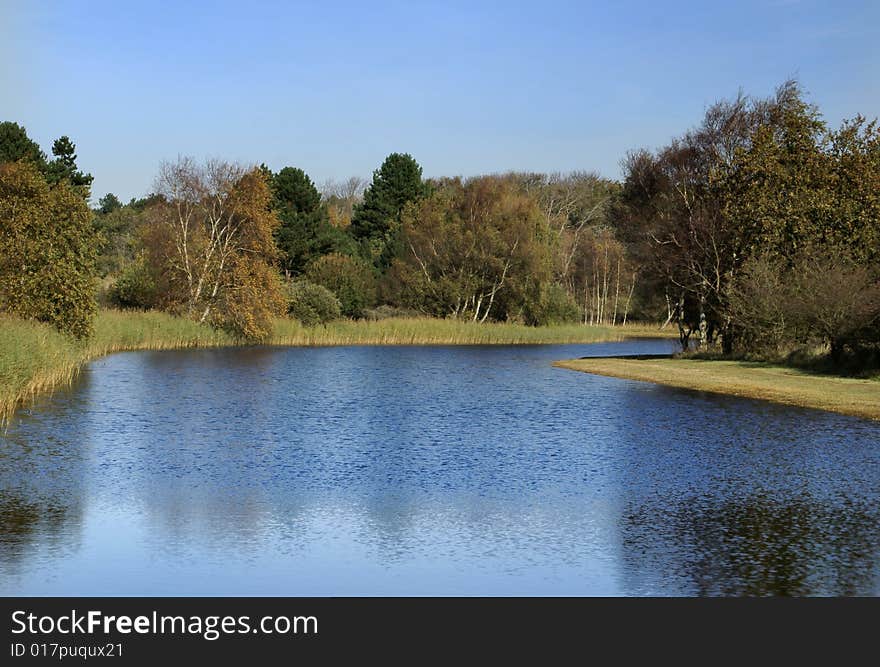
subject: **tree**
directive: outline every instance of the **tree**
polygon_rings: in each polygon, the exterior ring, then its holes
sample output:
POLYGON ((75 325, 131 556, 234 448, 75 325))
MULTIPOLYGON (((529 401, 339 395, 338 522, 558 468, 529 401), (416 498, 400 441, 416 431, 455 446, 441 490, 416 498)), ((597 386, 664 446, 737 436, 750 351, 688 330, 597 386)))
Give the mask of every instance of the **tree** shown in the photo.
POLYGON ((75 150, 75 144, 66 136, 62 136, 53 143, 52 153, 56 158, 48 163, 46 170, 46 179, 52 185, 64 179, 87 200, 89 198, 90 188, 93 178, 91 174, 84 173, 78 169, 76 162, 77 156, 75 150))
POLYGON ((770 100, 755 100, 742 96, 714 104, 707 111, 701 125, 654 154, 642 151, 630 155, 624 164, 626 179, 621 197, 622 220, 618 224, 627 236, 641 238, 649 282, 660 286, 670 307, 670 316, 678 323, 683 349, 687 349, 691 335, 696 333, 699 346, 713 346, 720 336, 725 350, 732 351, 736 329, 725 300, 727 285, 748 256, 769 244, 793 248, 823 205, 809 199, 816 181, 813 168, 818 153, 814 142, 822 128, 814 108, 804 102, 796 82, 786 82, 770 100), (795 194, 791 201, 785 193, 795 194))
POLYGON ((363 202, 355 207, 351 225, 352 236, 362 245, 369 260, 382 271, 386 269, 399 249, 397 245, 401 214, 407 204, 421 199, 426 193, 426 187, 422 180, 422 169, 410 154, 391 153, 385 160, 379 169, 374 172, 372 183, 365 192, 363 202))
POLYGON ((534 199, 521 191, 513 179, 506 177, 481 177, 462 182, 456 179, 439 182, 430 196, 409 206, 404 212, 402 242, 405 250, 395 264, 394 274, 401 283, 400 304, 434 315, 465 318, 480 322, 525 317, 529 304, 536 304, 541 298, 542 289, 552 277, 552 234, 534 199))
POLYGON ((832 360, 839 364, 847 348, 854 350, 880 342, 880 272, 876 267, 860 261, 845 248, 832 246, 819 248, 807 247, 787 260, 774 253, 765 253, 748 259, 729 287, 729 305, 741 332, 740 338, 743 350, 773 357, 796 348, 824 344, 828 345, 832 360))
POLYGON ((105 196, 99 199, 99 205, 98 212, 105 215, 113 212, 123 206, 122 202, 112 193, 107 193, 105 196))
POLYGON ((0 122, 0 164, 25 160, 32 163, 41 170, 45 169, 46 157, 39 145, 28 137, 25 128, 12 121, 0 122))
POLYGON ((280 222, 271 208, 272 196, 264 177, 258 169, 248 170, 219 160, 198 165, 186 157, 177 162, 162 164, 156 190, 163 197, 150 208, 143 238, 148 263, 155 281, 158 307, 184 314, 200 322, 209 322, 246 339, 262 339, 271 332, 272 316, 283 313, 285 305, 280 279, 273 265, 278 255, 273 236, 280 222))
POLYGON ((86 203, 68 182, 62 182, 50 188, 34 164, 26 162, 0 164, 0 301, 0 310, 23 317, 51 323, 62 332, 81 338, 90 335, 96 310, 94 289, 97 240, 92 223, 92 214, 86 203))
POLYGON ((281 223, 276 233, 277 244, 283 254, 282 265, 289 274, 300 275, 312 260, 322 255, 337 252, 354 252, 353 248, 346 234, 329 223, 326 207, 322 205, 320 194, 307 174, 300 169, 285 166, 272 180, 274 197, 273 204, 281 223))
POLYGON ((874 263, 880 262, 880 128, 876 120, 869 122, 862 115, 843 123, 839 130, 829 134, 828 151, 831 161, 830 176, 825 187, 830 189, 833 209, 832 224, 833 242, 846 247, 853 256, 861 262, 874 263))
POLYGON ((372 267, 358 258, 335 253, 319 257, 309 265, 306 274, 309 280, 330 290, 340 301, 343 316, 356 318, 362 317, 366 309, 374 305, 376 298, 376 282, 372 267))
POLYGON ((330 224, 335 227, 344 229, 350 226, 356 205, 362 201, 366 181, 360 177, 354 176, 340 182, 329 180, 322 186, 322 197, 327 206, 330 224))
POLYGON ((107 205, 104 198, 105 205, 100 206, 94 218, 94 225, 100 236, 99 254, 97 263, 98 273, 101 277, 118 274, 126 266, 133 261, 137 252, 137 230, 143 218, 143 210, 133 205, 120 206, 116 207, 107 205))

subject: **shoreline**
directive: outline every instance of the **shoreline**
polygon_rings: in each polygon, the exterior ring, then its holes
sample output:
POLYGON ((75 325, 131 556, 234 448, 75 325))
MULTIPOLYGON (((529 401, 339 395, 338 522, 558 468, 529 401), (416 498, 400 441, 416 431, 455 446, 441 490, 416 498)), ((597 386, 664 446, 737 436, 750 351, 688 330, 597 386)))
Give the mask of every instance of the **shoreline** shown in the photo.
POLYGON ((556 361, 553 365, 560 368, 609 377, 646 382, 673 387, 768 401, 793 406, 817 409, 880 421, 880 380, 851 378, 813 374, 797 369, 754 362, 668 358, 658 359, 643 359, 606 357, 556 361))
POLYGON ((341 320, 314 327, 305 327, 295 320, 284 318, 275 319, 275 332, 269 339, 249 344, 235 339, 224 333, 185 319, 154 311, 140 312, 101 309, 96 319, 94 336, 85 341, 75 341, 60 334, 48 325, 9 317, 0 317, 0 426, 6 425, 19 407, 32 403, 38 397, 71 384, 85 363, 116 352, 231 347, 251 344, 290 347, 306 347, 360 345, 507 345, 598 343, 634 338, 667 337, 671 334, 646 325, 609 326, 561 325, 541 327, 499 323, 484 324, 427 318, 404 318, 370 321, 341 320))

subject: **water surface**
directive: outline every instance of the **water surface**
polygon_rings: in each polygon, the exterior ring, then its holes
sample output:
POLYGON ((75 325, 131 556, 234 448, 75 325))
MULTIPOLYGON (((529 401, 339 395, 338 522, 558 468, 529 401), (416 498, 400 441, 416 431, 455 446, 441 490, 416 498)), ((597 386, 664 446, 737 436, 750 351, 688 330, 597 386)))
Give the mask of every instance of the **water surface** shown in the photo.
POLYGON ((72 388, 41 400, 0 438, 0 595, 123 595, 599 594, 604 595, 878 595, 880 585, 880 423, 828 413, 578 373, 550 366, 553 360, 580 356, 671 351, 672 341, 632 341, 571 346, 256 348, 117 354, 92 362, 72 388))

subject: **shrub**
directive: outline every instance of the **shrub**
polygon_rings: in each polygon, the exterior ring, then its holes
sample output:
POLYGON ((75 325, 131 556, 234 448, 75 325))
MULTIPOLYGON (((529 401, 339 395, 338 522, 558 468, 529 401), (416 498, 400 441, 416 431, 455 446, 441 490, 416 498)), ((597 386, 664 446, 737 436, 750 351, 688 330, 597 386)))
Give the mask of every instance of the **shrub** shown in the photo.
POLYGON ((841 249, 803 249, 790 263, 768 257, 756 257, 746 262, 732 282, 727 294, 730 315, 739 330, 739 345, 743 351, 777 355, 796 348, 816 344, 827 345, 835 362, 841 362, 845 349, 857 355, 861 348, 875 344, 880 320, 880 282, 876 268, 858 261, 841 249))
POLYGON ((145 310, 155 306, 156 288, 155 282, 142 256, 138 256, 135 261, 127 266, 109 289, 107 297, 111 305, 126 309, 140 309, 145 310))
POLYGON ((798 337, 797 324, 791 313, 791 287, 786 275, 787 270, 782 260, 766 255, 760 255, 748 260, 734 277, 727 289, 728 312, 737 329, 737 347, 744 352, 775 356, 793 347, 798 337))
POLYGON ((333 253, 321 257, 311 263, 306 272, 306 276, 311 282, 329 289, 339 300, 343 315, 354 318, 362 317, 365 309, 373 305, 376 298, 376 280, 372 268, 361 260, 343 254, 333 253))
POLYGON ((581 314, 579 306, 561 285, 553 284, 542 289, 539 298, 528 304, 524 312, 526 324, 536 326, 568 323, 579 321, 581 314))
POLYGON ((841 362, 845 349, 857 354, 860 348, 877 340, 876 332, 880 323, 880 273, 876 266, 858 261, 843 249, 824 248, 802 251, 793 264, 790 281, 792 294, 790 302, 792 316, 801 327, 829 346, 834 362, 841 362))
POLYGON ((339 299, 326 287, 303 280, 298 280, 291 283, 288 288, 288 313, 305 325, 312 326, 340 318, 342 309, 339 299))

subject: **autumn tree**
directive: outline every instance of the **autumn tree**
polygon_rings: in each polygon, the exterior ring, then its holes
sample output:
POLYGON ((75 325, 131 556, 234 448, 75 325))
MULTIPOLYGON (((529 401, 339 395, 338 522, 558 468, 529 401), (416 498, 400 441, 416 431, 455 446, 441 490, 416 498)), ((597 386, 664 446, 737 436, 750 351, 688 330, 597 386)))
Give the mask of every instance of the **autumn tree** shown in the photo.
POLYGON ((363 193, 366 186, 366 181, 360 177, 354 176, 340 182, 329 180, 322 185, 322 198, 327 206, 329 222, 335 227, 345 229, 351 225, 355 208, 363 199, 363 193))
POLYGON ((481 177, 462 182, 457 179, 438 182, 430 196, 407 207, 403 215, 402 244, 404 249, 392 272, 401 282, 400 304, 434 315, 464 318, 479 322, 491 319, 525 318, 530 305, 535 306, 541 297, 541 289, 552 276, 552 234, 534 198, 522 192, 513 179, 501 177, 481 177))
POLYGON ((96 311, 95 292, 95 262, 97 239, 92 223, 92 214, 81 194, 65 179, 51 188, 34 163, 23 161, 0 164, 0 288, 0 311, 53 324, 59 330, 79 338, 88 336, 91 332, 96 311))
POLYGON ((215 160, 199 165, 186 157, 174 163, 162 164, 155 191, 163 197, 149 208, 149 220, 144 229, 146 260, 156 284, 157 306, 228 330, 246 339, 262 339, 271 332, 272 316, 283 313, 286 305, 275 264, 278 254, 273 237, 280 221, 271 209, 272 194, 264 176, 258 169, 247 170, 237 165, 215 160))
POLYGON ((804 174, 812 168, 807 156, 820 129, 814 109, 805 103, 796 82, 789 82, 780 87, 773 98, 758 101, 741 95, 731 101, 718 102, 708 109, 701 125, 653 154, 643 150, 629 155, 624 164, 626 178, 621 196, 623 217, 619 224, 626 234, 642 238, 647 269, 664 291, 673 318, 678 324, 684 348, 695 333, 700 347, 714 345, 720 337, 726 350, 731 351, 737 330, 725 302, 726 287, 742 262, 757 247, 769 243, 791 243, 811 205, 803 199, 803 214, 787 215, 778 207, 785 206, 781 176, 788 178, 794 192, 810 192, 810 186, 795 183, 797 170, 804 174), (773 156, 787 154, 794 155, 789 173, 773 156), (767 197, 751 196, 745 191, 755 187, 767 197), (763 171, 771 181, 752 178, 763 171))

